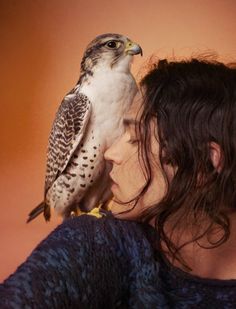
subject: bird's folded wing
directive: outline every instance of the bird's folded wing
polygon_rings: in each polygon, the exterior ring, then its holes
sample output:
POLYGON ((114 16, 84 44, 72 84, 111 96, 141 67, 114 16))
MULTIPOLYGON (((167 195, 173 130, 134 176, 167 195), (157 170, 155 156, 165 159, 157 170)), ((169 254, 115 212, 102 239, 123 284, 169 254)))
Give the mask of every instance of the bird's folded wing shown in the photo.
POLYGON ((49 140, 47 155, 47 163, 45 183, 45 195, 53 183, 66 167, 75 150, 81 142, 87 128, 91 113, 91 103, 86 95, 77 93, 66 95, 57 112, 50 135, 49 140))

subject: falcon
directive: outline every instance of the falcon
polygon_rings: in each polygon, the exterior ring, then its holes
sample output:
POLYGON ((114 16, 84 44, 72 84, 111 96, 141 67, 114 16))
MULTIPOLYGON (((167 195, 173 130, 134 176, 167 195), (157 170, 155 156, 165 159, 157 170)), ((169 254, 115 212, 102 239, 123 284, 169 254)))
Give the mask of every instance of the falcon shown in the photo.
POLYGON ((77 213, 81 210, 88 211, 108 200, 111 195, 109 187, 109 167, 103 156, 105 150, 123 133, 123 116, 130 106, 137 91, 137 86, 130 70, 133 55, 142 54, 142 48, 124 35, 108 33, 98 36, 88 45, 81 62, 80 77, 78 82, 75 86, 64 98, 56 114, 49 138, 45 181, 44 198, 43 202, 30 212, 27 222, 29 222, 43 212, 46 221, 50 221, 51 209, 54 208, 55 212, 65 218, 77 213))

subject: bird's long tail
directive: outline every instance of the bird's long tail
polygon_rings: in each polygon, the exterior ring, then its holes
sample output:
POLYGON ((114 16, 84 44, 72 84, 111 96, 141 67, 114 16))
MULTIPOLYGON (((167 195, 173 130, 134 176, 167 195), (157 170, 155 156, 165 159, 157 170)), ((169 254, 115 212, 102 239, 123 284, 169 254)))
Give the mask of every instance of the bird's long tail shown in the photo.
POLYGON ((39 215, 42 213, 44 213, 44 217, 46 221, 49 221, 50 219, 50 208, 44 201, 42 202, 37 206, 28 214, 28 218, 26 222, 28 223, 34 219, 39 215))

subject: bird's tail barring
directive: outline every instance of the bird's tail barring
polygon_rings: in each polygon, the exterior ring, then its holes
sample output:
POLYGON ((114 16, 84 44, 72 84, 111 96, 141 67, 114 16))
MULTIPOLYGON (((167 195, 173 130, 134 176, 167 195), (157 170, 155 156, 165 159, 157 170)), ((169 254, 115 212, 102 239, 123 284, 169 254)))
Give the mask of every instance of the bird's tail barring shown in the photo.
POLYGON ((34 219, 39 215, 42 213, 44 213, 44 217, 46 221, 49 221, 50 219, 50 208, 44 201, 42 202, 37 206, 28 214, 28 218, 26 222, 28 223, 34 219))

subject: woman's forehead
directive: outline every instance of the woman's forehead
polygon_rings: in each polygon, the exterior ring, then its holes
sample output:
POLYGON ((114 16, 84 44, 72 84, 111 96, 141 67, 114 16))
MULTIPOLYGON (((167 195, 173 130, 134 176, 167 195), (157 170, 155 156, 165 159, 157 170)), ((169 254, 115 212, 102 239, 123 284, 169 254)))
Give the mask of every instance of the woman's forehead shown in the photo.
POLYGON ((125 118, 131 119, 135 119, 138 120, 139 119, 142 113, 142 109, 143 99, 142 95, 140 91, 138 91, 134 98, 130 108, 129 109, 125 115, 124 119, 125 118))
MULTIPOLYGON (((123 119, 124 123, 125 126, 130 125, 137 125, 141 122, 140 121, 143 111, 144 106, 143 103, 143 96, 141 92, 139 91, 134 98, 134 99, 129 110, 125 114, 123 119)), ((157 128, 157 119, 156 117, 152 115, 152 117, 150 117, 150 127, 153 132, 156 132, 157 128)))

